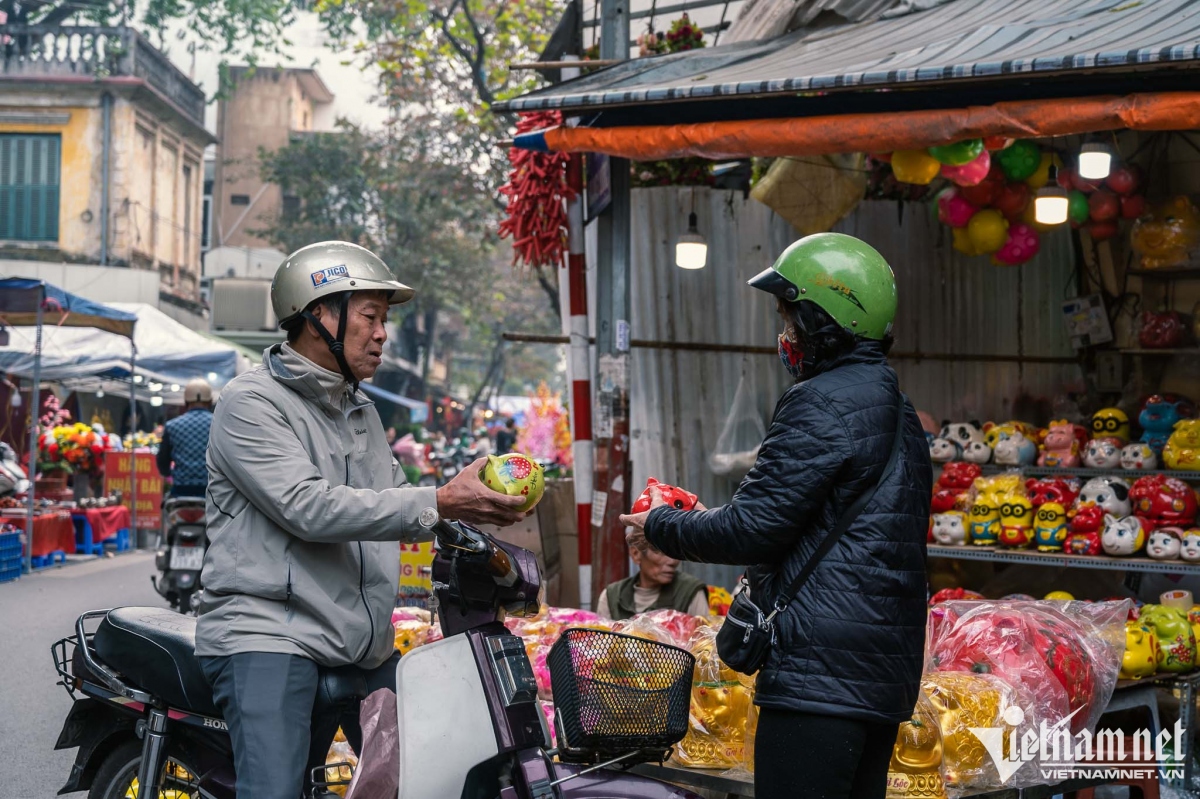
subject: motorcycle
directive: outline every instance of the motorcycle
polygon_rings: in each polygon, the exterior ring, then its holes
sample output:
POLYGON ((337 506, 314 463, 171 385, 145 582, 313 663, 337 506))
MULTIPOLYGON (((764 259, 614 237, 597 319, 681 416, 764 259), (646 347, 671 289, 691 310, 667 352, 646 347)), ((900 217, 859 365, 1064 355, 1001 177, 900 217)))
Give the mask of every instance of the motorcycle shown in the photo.
POLYGON ((430 456, 430 461, 437 476, 437 485, 442 486, 449 482, 469 464, 476 459, 476 451, 472 449, 467 449, 460 446, 455 446, 443 451, 435 451, 430 456))
POLYGON ((163 504, 164 524, 156 549, 155 562, 159 575, 150 577, 155 590, 169 602, 172 608, 185 613, 193 612, 198 601, 201 584, 200 576, 207 544, 205 520, 205 499, 200 497, 173 497, 163 504))
MULTIPOLYGON (((558 701, 555 725, 558 747, 552 749, 548 723, 537 700, 537 683, 522 641, 501 623, 502 616, 536 614, 541 580, 534 554, 462 524, 441 522, 435 527, 437 550, 432 568, 435 602, 445 638, 413 650, 398 661, 396 678, 399 756, 398 799, 701 799, 683 789, 616 769, 641 762, 661 762, 686 732, 694 658, 684 650, 651 641, 590 629, 567 629, 547 660, 558 701)), ((76 622, 75 635, 55 642, 52 653, 62 683, 74 700, 55 749, 78 748, 75 764, 62 793, 89 790, 88 799, 124 799, 128 796, 188 796, 194 799, 237 799, 230 737, 194 655, 195 619, 163 609, 130 607, 86 612, 76 622)), ((350 708, 367 693, 361 670, 322 669, 317 712, 350 708)), ((321 779, 347 763, 313 768, 313 793, 344 783, 321 779)))

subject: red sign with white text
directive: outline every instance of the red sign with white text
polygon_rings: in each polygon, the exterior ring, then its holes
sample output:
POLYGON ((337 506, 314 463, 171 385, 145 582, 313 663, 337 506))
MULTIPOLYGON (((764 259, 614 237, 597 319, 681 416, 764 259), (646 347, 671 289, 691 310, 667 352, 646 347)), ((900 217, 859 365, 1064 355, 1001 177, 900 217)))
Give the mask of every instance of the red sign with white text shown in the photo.
MULTIPOLYGON (((137 505, 134 526, 139 529, 159 530, 162 526, 163 479, 158 470, 155 456, 148 452, 137 452, 136 457, 137 481, 137 505)), ((124 506, 129 507, 132 500, 132 485, 131 478, 134 460, 132 452, 106 452, 105 457, 105 493, 110 494, 117 490, 121 490, 124 506)))

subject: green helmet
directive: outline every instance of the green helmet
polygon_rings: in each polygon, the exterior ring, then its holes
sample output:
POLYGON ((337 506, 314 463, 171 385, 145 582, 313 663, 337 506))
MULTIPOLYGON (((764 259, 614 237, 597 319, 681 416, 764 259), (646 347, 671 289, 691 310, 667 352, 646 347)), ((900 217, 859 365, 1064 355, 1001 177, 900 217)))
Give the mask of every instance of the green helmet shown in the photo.
POLYGON ((383 290, 390 293, 389 304, 405 303, 415 295, 414 290, 397 280, 384 262, 372 252, 356 244, 339 241, 326 241, 305 246, 289 255, 277 269, 271 287, 271 300, 275 314, 281 326, 297 318, 317 300, 329 295, 347 291, 383 290))
POLYGON ((788 247, 772 266, 749 281, 749 285, 775 295, 788 302, 811 301, 829 314, 836 322, 857 335, 869 339, 883 339, 890 333, 897 309, 897 292, 893 271, 881 254, 863 241, 841 233, 819 233, 802 238, 788 247))

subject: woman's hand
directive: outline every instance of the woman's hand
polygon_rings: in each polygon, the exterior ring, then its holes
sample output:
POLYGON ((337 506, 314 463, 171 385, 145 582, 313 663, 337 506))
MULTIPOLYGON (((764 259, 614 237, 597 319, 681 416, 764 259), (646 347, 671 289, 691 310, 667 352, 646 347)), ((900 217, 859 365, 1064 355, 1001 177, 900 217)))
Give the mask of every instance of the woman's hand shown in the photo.
MULTIPOLYGON (((627 527, 626 541, 628 546, 632 547, 644 552, 651 547, 645 536, 644 528, 649 515, 655 508, 666 505, 661 493, 657 487, 650 487, 651 506, 649 510, 635 514, 624 514, 619 517, 619 521, 627 527)), ((702 503, 696 502, 695 510, 708 510, 702 503)))

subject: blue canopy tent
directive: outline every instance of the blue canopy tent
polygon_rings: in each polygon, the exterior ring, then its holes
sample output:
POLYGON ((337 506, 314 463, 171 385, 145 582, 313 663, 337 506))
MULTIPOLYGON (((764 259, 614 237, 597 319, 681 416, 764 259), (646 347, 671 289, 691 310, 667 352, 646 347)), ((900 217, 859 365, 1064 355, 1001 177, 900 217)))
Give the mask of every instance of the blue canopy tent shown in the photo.
POLYGON ((366 394, 374 399, 389 402, 409 410, 411 422, 415 424, 424 423, 428 418, 428 407, 426 403, 393 393, 368 382, 362 382, 359 386, 366 394))
MULTIPOLYGON (((36 462, 40 392, 43 323, 48 320, 58 327, 87 327, 106 331, 130 339, 130 374, 134 371, 136 356, 133 334, 137 319, 135 315, 84 299, 39 280, 24 278, 2 278, 0 282, 0 326, 33 326, 36 330, 33 358, 29 440, 29 468, 31 481, 36 475, 36 462)), ((29 490, 26 526, 26 543, 24 553, 24 571, 31 570, 34 512, 34 490, 29 490)), ((136 479, 131 494, 132 507, 136 509, 136 479)), ((136 404, 131 393, 131 410, 136 420, 136 404)))

